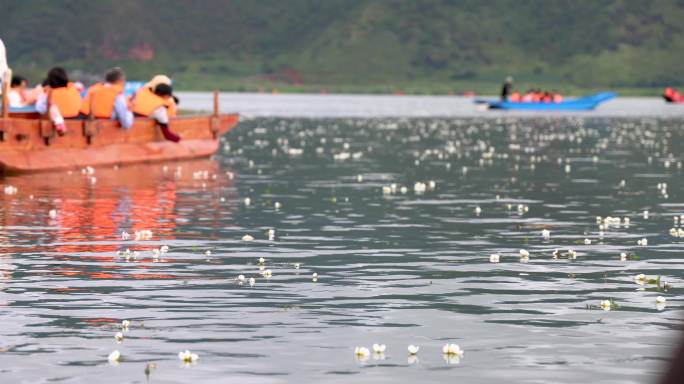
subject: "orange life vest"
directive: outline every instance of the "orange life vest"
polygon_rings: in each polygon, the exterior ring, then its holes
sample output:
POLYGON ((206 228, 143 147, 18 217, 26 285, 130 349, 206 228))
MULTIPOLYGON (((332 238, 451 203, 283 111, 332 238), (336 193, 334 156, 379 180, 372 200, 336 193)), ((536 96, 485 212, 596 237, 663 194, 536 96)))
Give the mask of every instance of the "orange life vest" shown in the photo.
POLYGON ((132 111, 138 115, 149 116, 153 111, 162 106, 167 108, 168 117, 172 117, 176 115, 176 106, 174 101, 172 98, 166 99, 155 94, 147 87, 141 87, 136 93, 134 98, 132 111))
POLYGON ((111 118, 113 113, 115 101, 118 95, 122 93, 123 89, 121 85, 112 85, 97 83, 90 87, 83 101, 80 112, 86 115, 90 115, 92 107, 92 111, 93 117, 98 118, 111 118))
POLYGON ((69 82, 66 87, 55 88, 51 89, 49 99, 50 106, 51 105, 57 106, 63 118, 70 118, 78 116, 81 105, 81 99, 78 91, 73 83, 69 82))

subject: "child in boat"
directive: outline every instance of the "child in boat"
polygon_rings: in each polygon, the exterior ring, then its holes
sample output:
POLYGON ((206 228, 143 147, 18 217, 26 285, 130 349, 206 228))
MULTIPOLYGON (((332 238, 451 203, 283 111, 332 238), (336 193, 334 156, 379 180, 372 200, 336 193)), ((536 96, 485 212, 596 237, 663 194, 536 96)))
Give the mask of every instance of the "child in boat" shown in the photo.
POLYGON ((133 113, 129 109, 128 103, 124 95, 123 91, 125 83, 125 74, 121 68, 116 67, 107 71, 105 75, 105 82, 95 84, 89 88, 83 101, 80 113, 87 117, 117 120, 123 129, 129 129, 133 123, 133 113))
POLYGON ((171 85, 162 82, 157 84, 152 91, 147 85, 136 92, 133 101, 133 111, 139 116, 143 116, 151 118, 155 120, 159 126, 165 138, 170 141, 176 142, 180 142, 180 137, 168 128, 169 118, 175 116, 175 103, 171 85))
POLYGON ((54 67, 48 73, 46 83, 43 94, 39 95, 36 104, 37 111, 42 114, 48 113, 51 120, 58 134, 63 135, 66 131, 66 127, 64 121, 65 118, 73 118, 78 117, 81 104, 81 98, 79 93, 74 84, 69 81, 66 71, 60 67, 54 67))
POLYGON ((21 76, 13 75, 11 81, 10 89, 8 93, 8 98, 9 106, 17 108, 28 106, 35 104, 38 96, 42 91, 42 87, 36 87, 35 89, 27 90, 26 88, 27 84, 27 80, 21 76))

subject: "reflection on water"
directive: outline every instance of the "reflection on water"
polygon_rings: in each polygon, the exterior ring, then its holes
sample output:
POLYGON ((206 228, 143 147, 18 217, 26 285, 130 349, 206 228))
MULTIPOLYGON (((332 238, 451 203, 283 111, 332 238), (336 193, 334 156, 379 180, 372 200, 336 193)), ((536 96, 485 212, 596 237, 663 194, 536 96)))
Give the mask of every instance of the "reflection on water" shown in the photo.
POLYGON ((682 239, 668 234, 684 212, 682 189, 682 121, 654 119, 592 119, 575 116, 566 118, 342 119, 248 119, 227 136, 215 160, 147 165, 8 177, 2 183, 17 187, 17 194, 3 195, 0 213, 0 376, 3 382, 145 382, 146 371, 150 382, 345 382, 452 381, 456 377, 468 382, 652 382, 658 375, 680 327, 683 277, 682 239), (354 357, 355 346, 388 345, 385 353, 354 357), (463 356, 442 354, 442 345, 456 342, 465 352, 463 356), (113 338, 123 319, 132 320, 121 345, 113 338), (197 363, 182 364, 177 353, 188 350, 199 355, 197 363), (119 365, 107 363, 107 356, 116 349, 122 353, 119 365), (597 222, 596 216, 620 216, 620 223, 597 222), (135 231, 152 230, 150 240, 135 240, 135 231), (616 303, 610 312, 599 308, 604 299, 616 303), (648 277, 639 285, 633 278, 640 272, 648 277), (409 344, 421 347, 415 356, 408 353, 409 344), (529 260, 521 260, 520 249, 530 252, 529 260), (498 264, 490 262, 491 253, 500 255, 498 264), (666 297, 666 304, 656 304, 656 296, 666 297), (641 238, 648 238, 648 246, 636 245, 641 238), (153 252, 166 244, 169 253, 153 252), (660 285, 647 281, 661 276, 660 285))

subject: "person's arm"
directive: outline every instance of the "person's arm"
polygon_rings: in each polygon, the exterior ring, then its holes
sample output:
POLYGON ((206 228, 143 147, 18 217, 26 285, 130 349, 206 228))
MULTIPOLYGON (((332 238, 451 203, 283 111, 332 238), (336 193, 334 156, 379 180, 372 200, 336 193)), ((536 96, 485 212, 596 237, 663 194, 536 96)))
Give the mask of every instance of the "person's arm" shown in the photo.
POLYGON ((44 114, 48 111, 47 94, 43 93, 44 94, 39 95, 37 100, 36 103, 36 109, 40 114, 44 114))
POLYGON ((132 112, 128 110, 127 102, 125 97, 123 94, 119 94, 115 100, 114 107, 114 117, 118 120, 123 129, 129 129, 133 124, 134 117, 132 112))

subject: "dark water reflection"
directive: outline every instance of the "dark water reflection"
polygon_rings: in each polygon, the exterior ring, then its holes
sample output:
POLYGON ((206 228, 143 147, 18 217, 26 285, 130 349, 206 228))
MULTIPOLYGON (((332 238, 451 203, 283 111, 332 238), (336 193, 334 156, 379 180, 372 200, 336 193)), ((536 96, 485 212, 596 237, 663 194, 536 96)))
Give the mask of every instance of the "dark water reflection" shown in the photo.
POLYGON ((0 377, 3 382, 145 382, 145 364, 155 362, 149 382, 384 382, 463 380, 467 382, 651 382, 658 376, 679 333, 684 272, 682 239, 669 236, 675 217, 684 213, 681 176, 682 120, 565 117, 561 118, 348 119, 258 119, 245 121, 226 137, 221 153, 213 160, 95 170, 92 175, 75 172, 6 177, 2 184, 18 187, 18 194, 3 195, 0 217, 0 377), (387 343, 385 358, 354 359, 353 347, 387 343), (461 360, 442 356, 441 349, 445 342, 457 342, 466 352, 461 360), (669 281, 669 291, 633 281, 639 273, 669 281), (595 216, 630 217, 630 223, 599 229, 595 216), (198 364, 183 366, 176 354, 186 348, 201 355, 198 364), (122 240, 120 232, 153 231, 151 240, 122 240), (113 340, 123 318, 133 322, 120 345, 113 340), (576 250, 576 260, 552 257, 555 248, 576 250), (617 310, 586 309, 610 298, 620 306, 617 310), (123 358, 118 367, 107 363, 107 355, 118 348, 123 358), (237 276, 256 277, 256 286, 238 285, 237 276), (269 280, 260 275, 259 257, 273 274, 269 280), (157 257, 151 250, 168 245, 171 252, 157 257), (417 357, 409 358, 407 345, 420 345, 417 357), (520 262, 519 249, 530 251, 530 262, 520 262), (413 191, 416 182, 427 182, 426 192, 413 191), (665 307, 655 305, 659 294, 668 300, 665 307), (501 263, 489 263, 492 253, 500 254, 501 263), (552 232, 549 240, 540 236, 544 227, 552 232), (620 261, 620 252, 629 253, 632 260, 620 261), (636 246, 640 238, 648 238, 648 246, 636 246), (396 193, 382 192, 396 182, 396 193), (268 240, 268 229, 275 229, 275 240, 268 240), (248 233, 255 241, 241 240, 248 233))

